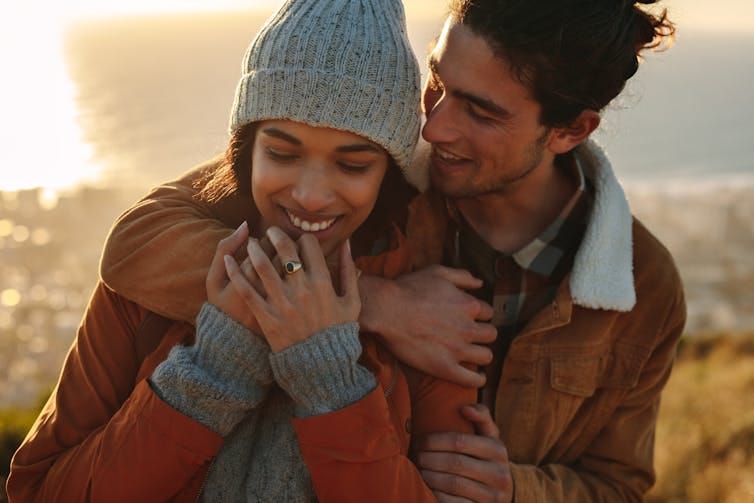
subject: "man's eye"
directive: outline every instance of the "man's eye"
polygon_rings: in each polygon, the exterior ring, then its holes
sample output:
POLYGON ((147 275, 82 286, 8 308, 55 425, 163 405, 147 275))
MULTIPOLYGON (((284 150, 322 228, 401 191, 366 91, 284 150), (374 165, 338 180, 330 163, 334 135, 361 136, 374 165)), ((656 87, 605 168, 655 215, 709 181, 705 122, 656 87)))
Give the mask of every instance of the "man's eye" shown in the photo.
POLYGON ((481 122, 488 123, 494 122, 495 119, 486 115, 482 114, 477 111, 473 105, 469 104, 467 107, 467 111, 470 116, 474 119, 481 122))

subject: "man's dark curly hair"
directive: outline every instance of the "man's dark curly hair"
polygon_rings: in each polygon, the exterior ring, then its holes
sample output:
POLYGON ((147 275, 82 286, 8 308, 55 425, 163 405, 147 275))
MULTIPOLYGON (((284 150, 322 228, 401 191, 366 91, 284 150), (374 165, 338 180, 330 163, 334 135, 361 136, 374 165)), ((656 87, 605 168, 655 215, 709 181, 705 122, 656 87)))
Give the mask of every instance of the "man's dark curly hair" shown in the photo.
POLYGON ((585 109, 600 111, 623 90, 625 82, 637 72, 641 52, 646 49, 659 47, 672 40, 675 30, 664 9, 654 15, 645 5, 655 4, 658 0, 643 0, 636 2, 629 0, 450 0, 450 14, 478 35, 484 37, 494 51, 508 63, 516 78, 528 87, 542 108, 540 120, 546 127, 566 126, 585 109))

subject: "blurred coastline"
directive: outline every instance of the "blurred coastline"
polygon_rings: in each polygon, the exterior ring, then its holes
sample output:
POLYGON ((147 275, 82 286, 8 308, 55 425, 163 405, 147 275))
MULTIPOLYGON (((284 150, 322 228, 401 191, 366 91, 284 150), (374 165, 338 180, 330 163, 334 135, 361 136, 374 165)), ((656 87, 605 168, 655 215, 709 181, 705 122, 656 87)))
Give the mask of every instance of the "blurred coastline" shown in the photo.
MULTIPOLYGON (((243 52, 263 18, 251 13, 121 18, 73 26, 66 34, 65 54, 68 71, 75 88, 75 101, 82 140, 91 150, 92 162, 103 168, 98 177, 83 185, 56 192, 46 189, 4 190, 0 183, 0 406, 26 406, 35 402, 54 382, 95 282, 101 245, 114 218, 153 186, 222 151, 226 140, 226 122, 243 52)), ((648 59, 624 95, 608 111, 597 140, 605 146, 625 187, 634 212, 663 241, 676 258, 685 284, 689 310, 688 335, 721 331, 740 332, 754 329, 754 146, 753 104, 745 84, 754 78, 754 37, 737 36, 733 42, 711 33, 681 33, 676 48, 648 59), (706 60, 712 83, 699 74, 699 58, 706 60)), ((410 22, 411 38, 420 59, 441 24, 436 20, 410 22)), ((54 169, 66 170, 65 162, 54 169)))

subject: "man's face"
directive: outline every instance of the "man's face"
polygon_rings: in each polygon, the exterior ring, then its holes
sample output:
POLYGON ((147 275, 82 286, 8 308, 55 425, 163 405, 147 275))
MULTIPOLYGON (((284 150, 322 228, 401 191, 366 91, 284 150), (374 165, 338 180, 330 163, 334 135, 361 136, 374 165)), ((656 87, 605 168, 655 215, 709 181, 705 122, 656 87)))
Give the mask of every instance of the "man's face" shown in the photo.
POLYGON ((424 138, 433 145, 430 174, 433 185, 443 194, 454 198, 474 197, 495 193, 506 192, 547 175, 546 171, 552 169, 554 155, 545 148, 551 131, 539 123, 540 106, 530 95, 529 90, 512 75, 505 61, 496 56, 484 38, 477 35, 469 28, 450 19, 446 24, 440 37, 429 58, 430 73, 423 95, 423 105, 427 120, 422 133, 424 138))

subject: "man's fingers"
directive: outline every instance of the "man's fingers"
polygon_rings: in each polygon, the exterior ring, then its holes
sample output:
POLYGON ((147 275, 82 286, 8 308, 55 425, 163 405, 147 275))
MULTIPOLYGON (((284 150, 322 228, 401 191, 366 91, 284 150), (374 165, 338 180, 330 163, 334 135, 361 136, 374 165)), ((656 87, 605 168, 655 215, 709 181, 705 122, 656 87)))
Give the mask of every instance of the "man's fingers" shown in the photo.
POLYGON ((475 317, 476 321, 489 321, 493 318, 494 314, 494 309, 489 304, 485 302, 479 301, 478 311, 475 317))
POLYGON ((475 344, 469 344, 462 349, 460 353, 461 359, 464 362, 478 366, 488 365, 493 361, 493 352, 489 347, 475 344))
POLYGON ((483 387, 486 382, 486 375, 475 370, 469 369, 459 364, 455 363, 449 368, 442 372, 448 380, 464 387, 477 388, 483 387))
POLYGON ((432 490, 438 503, 475 503, 467 498, 454 495, 448 494, 438 490, 432 490))
POLYGON ((470 338, 470 342, 477 343, 488 344, 493 342, 497 339, 498 333, 496 327, 488 323, 481 323, 477 322, 474 326, 472 334, 470 338))
POLYGON ((482 287, 483 281, 475 277, 471 273, 464 269, 459 269, 438 265, 434 265, 427 268, 430 272, 439 276, 454 284, 458 288, 466 290, 472 290, 482 287))
MULTIPOLYGON (((508 461, 507 451, 502 443, 499 439, 491 437, 479 435, 450 432, 428 434, 417 440, 417 446, 416 450, 421 454, 425 452, 456 453, 487 460, 508 461)), ((462 408, 462 414, 464 414, 466 407, 462 408)))
POLYGON ((475 502, 494 501, 494 489, 471 478, 441 471, 437 471, 429 469, 422 469, 421 474, 426 484, 434 491, 445 493, 449 497, 444 501, 457 502, 462 502, 471 501, 475 502))
POLYGON ((500 431, 492 417, 488 407, 482 404, 474 404, 462 408, 461 411, 463 416, 474 424, 478 434, 490 438, 499 439, 500 435, 500 431))

